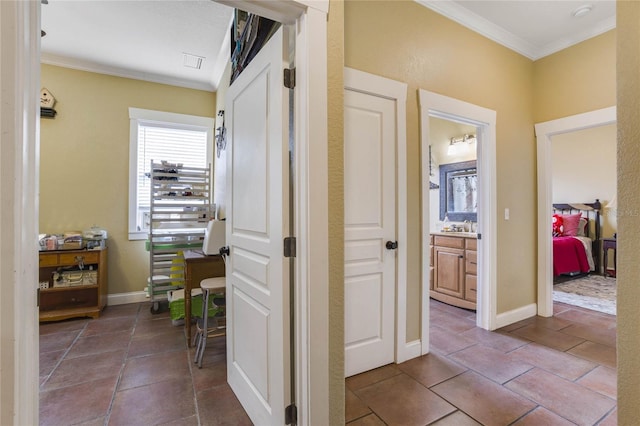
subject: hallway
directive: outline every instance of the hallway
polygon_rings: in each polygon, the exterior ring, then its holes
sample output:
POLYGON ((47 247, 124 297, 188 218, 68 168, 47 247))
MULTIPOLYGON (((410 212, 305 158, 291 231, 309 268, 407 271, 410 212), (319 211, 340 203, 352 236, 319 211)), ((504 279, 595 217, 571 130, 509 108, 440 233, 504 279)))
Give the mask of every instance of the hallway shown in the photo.
POLYGON ((346 379, 346 421, 350 426, 395 424, 460 426, 467 425, 616 425, 616 317, 564 304, 554 303, 555 316, 551 318, 530 318, 491 333, 475 326, 475 313, 431 300, 431 354, 396 365, 390 365, 346 379))
MULTIPOLYGON (((346 379, 346 420, 349 425, 506 425, 616 425, 616 317, 558 303, 554 303, 556 316, 552 318, 530 318, 492 333, 475 327, 475 313, 431 300, 431 354, 397 365, 390 365, 346 379)), ((40 324, 40 425, 250 425, 250 421, 226 382, 226 351, 224 338, 211 339, 200 370, 192 363, 193 349, 187 349, 182 327, 173 326, 167 313, 156 315, 149 314, 149 303, 108 306, 98 320, 80 319, 40 324)))

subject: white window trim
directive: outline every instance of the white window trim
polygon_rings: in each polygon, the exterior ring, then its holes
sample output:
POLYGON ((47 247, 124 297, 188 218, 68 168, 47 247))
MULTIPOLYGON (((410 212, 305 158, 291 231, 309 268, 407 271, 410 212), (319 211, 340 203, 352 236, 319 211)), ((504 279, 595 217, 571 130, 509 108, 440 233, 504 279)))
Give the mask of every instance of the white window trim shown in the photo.
POLYGON ((213 156, 213 142, 215 119, 213 118, 158 111, 129 107, 130 129, 129 172, 129 194, 128 217, 128 230, 129 240, 144 240, 148 238, 148 231, 139 231, 136 226, 137 222, 137 170, 138 136, 138 127, 139 123, 151 123, 175 125, 194 128, 207 131, 207 143, 206 154, 211 164, 213 156))

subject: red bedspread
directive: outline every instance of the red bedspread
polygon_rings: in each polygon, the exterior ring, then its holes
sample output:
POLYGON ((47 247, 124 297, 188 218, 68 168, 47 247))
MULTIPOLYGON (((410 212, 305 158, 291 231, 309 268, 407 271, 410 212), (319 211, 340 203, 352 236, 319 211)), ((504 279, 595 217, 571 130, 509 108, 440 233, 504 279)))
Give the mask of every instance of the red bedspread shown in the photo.
POLYGON ((570 237, 553 237, 553 255, 554 275, 580 272, 585 273, 590 271, 589 264, 584 246, 580 240, 570 237))

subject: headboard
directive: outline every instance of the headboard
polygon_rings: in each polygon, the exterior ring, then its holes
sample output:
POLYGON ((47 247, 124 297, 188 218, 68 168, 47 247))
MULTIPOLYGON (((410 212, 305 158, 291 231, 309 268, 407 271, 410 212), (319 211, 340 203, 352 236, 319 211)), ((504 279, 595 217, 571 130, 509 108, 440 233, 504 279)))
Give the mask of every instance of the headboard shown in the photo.
POLYGON ((586 218, 588 222, 584 235, 592 239, 592 250, 596 271, 600 271, 601 259, 601 222, 600 213, 602 206, 598 198, 592 203, 553 203, 553 214, 574 214, 579 212, 582 213, 582 217, 586 218))

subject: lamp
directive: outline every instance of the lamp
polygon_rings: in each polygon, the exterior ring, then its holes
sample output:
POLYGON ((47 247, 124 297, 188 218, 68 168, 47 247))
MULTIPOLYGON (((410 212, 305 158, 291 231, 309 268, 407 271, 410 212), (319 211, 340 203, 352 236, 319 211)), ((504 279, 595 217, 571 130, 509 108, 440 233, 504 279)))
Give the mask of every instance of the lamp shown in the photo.
POLYGON ((450 156, 463 154, 467 149, 469 145, 476 142, 476 134, 466 134, 461 137, 457 138, 450 138, 450 143, 446 154, 450 156))
POLYGON ((606 208, 614 210, 617 210, 617 194, 613 196, 613 197, 605 207, 606 208))
MULTIPOLYGON (((617 216, 617 194, 614 194, 613 198, 609 201, 605 207, 605 209, 611 209, 613 212, 614 216, 617 216)), ((613 237, 616 238, 617 238, 617 233, 614 233, 613 237)))

